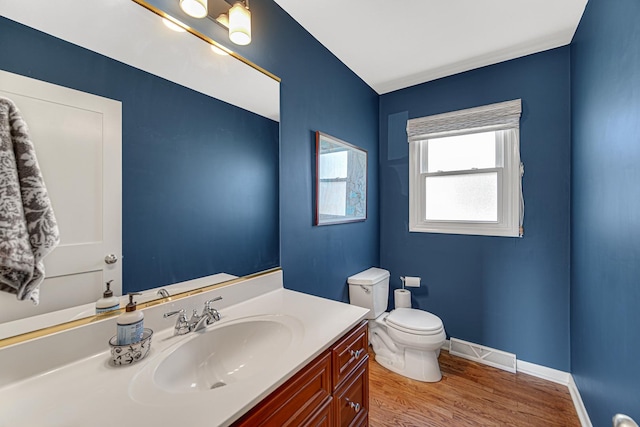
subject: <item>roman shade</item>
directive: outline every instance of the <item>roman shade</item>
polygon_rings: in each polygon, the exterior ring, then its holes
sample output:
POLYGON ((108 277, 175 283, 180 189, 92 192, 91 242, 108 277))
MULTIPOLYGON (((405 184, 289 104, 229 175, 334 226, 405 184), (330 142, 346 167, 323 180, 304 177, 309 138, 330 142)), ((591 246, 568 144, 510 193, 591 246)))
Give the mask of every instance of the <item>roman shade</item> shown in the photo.
POLYGON ((499 130, 519 127, 519 121, 521 113, 521 99, 514 100, 446 113, 412 119, 408 120, 407 127, 408 143, 433 138, 474 133, 484 131, 499 130))

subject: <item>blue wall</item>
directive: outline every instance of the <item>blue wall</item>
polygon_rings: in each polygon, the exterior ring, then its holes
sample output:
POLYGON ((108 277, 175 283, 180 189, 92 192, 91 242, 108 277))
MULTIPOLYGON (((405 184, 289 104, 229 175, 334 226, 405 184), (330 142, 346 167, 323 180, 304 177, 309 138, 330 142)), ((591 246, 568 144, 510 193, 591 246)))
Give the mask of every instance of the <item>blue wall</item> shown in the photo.
POLYGON ((514 353, 520 359, 565 371, 569 370, 569 217, 570 171, 570 50, 565 47, 487 67, 386 94, 380 97, 381 265, 391 272, 392 288, 400 287, 399 275, 422 276, 424 286, 413 291, 413 305, 441 316, 448 335, 514 353), (516 99, 522 98, 523 111, 521 119, 521 157, 524 164, 525 235, 523 239, 408 232, 408 146, 405 129, 407 119, 516 99))
POLYGON ((378 95, 271 0, 252 0, 252 43, 245 47, 233 46, 239 53, 282 78, 281 87, 280 176, 281 257, 286 287, 292 289, 338 300, 348 301, 346 277, 379 263, 378 183, 378 95), (368 151, 368 219, 364 222, 318 227, 313 227, 315 130, 322 131, 368 151))
POLYGON ((572 225, 571 333, 571 365, 573 374, 593 424, 597 426, 611 425, 611 417, 618 412, 626 413, 640 422, 640 108, 640 3, 636 0, 622 0, 616 1, 590 0, 571 47, 572 63, 572 124, 573 128, 572 225))
POLYGON ((122 101, 123 112, 123 280, 126 292, 168 284, 221 272, 244 275, 279 265, 278 146, 278 123, 272 121, 3 18, 0 18, 0 69, 122 101))

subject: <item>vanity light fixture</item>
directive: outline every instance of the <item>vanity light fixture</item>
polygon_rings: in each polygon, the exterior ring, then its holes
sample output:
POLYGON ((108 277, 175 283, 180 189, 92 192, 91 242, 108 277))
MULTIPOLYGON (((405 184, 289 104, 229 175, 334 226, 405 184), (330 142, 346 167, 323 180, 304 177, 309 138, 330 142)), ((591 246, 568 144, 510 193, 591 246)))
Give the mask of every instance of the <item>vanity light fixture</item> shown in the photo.
POLYGON ((249 11, 248 0, 238 1, 233 5, 229 11, 228 19, 229 23, 229 37, 232 42, 239 45, 248 45, 251 41, 251 12, 249 11))
POLYGON ((195 18, 202 18, 206 17, 208 13, 207 0, 180 0, 180 7, 186 14, 195 18))
MULTIPOLYGON (((228 11, 228 13, 222 12, 215 19, 218 23, 227 28, 229 32, 229 39, 234 43, 238 45, 248 45, 251 41, 251 13, 249 9, 249 0, 236 0, 232 7, 228 11)), ((182 10, 191 17, 200 18, 206 17, 208 14, 207 0, 178 0, 182 10)), ((214 7, 212 6, 213 11, 215 11, 214 7)))

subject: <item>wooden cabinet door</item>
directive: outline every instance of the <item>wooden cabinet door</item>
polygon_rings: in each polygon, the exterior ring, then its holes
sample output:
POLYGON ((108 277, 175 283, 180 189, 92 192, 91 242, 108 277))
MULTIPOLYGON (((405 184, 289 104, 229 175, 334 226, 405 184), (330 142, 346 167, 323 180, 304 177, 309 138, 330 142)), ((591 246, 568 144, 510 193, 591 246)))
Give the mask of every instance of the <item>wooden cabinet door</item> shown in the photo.
POLYGON ((305 421, 302 425, 304 427, 334 427, 334 417, 332 400, 331 396, 311 417, 309 420, 305 421))
POLYGON ((336 417, 335 425, 341 427, 366 425, 368 418, 369 393, 368 386, 368 377, 369 373, 368 366, 368 360, 365 360, 339 387, 334 393, 334 413, 336 417))
POLYGON ((254 409, 234 424, 234 426, 244 426, 248 427, 267 426, 275 427, 298 426, 305 422, 320 406, 331 398, 331 354, 327 351, 265 399, 254 409))

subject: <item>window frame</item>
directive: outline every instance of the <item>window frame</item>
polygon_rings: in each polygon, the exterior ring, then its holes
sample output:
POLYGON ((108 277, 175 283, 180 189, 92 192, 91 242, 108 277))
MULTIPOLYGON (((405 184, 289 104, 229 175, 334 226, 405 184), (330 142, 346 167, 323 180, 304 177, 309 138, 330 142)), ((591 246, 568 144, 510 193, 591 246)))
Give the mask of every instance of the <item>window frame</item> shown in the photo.
MULTIPOLYGON (((519 139, 519 108, 517 122, 497 126, 463 127, 448 130, 447 132, 409 138, 409 232, 416 232, 511 237, 522 237, 521 219, 523 214, 523 205, 521 189, 522 166, 520 160, 519 139), (497 206, 498 221, 426 220, 426 178, 432 176, 459 175, 498 171, 497 206), (494 168, 472 169, 457 171, 422 172, 422 165, 426 165, 428 160, 426 152, 427 141, 446 136, 481 133, 491 131, 501 131, 496 137, 496 153, 501 149, 503 165, 494 168)), ((491 108, 495 105, 473 109, 491 108)), ((461 111, 452 113, 458 115, 461 111)))

